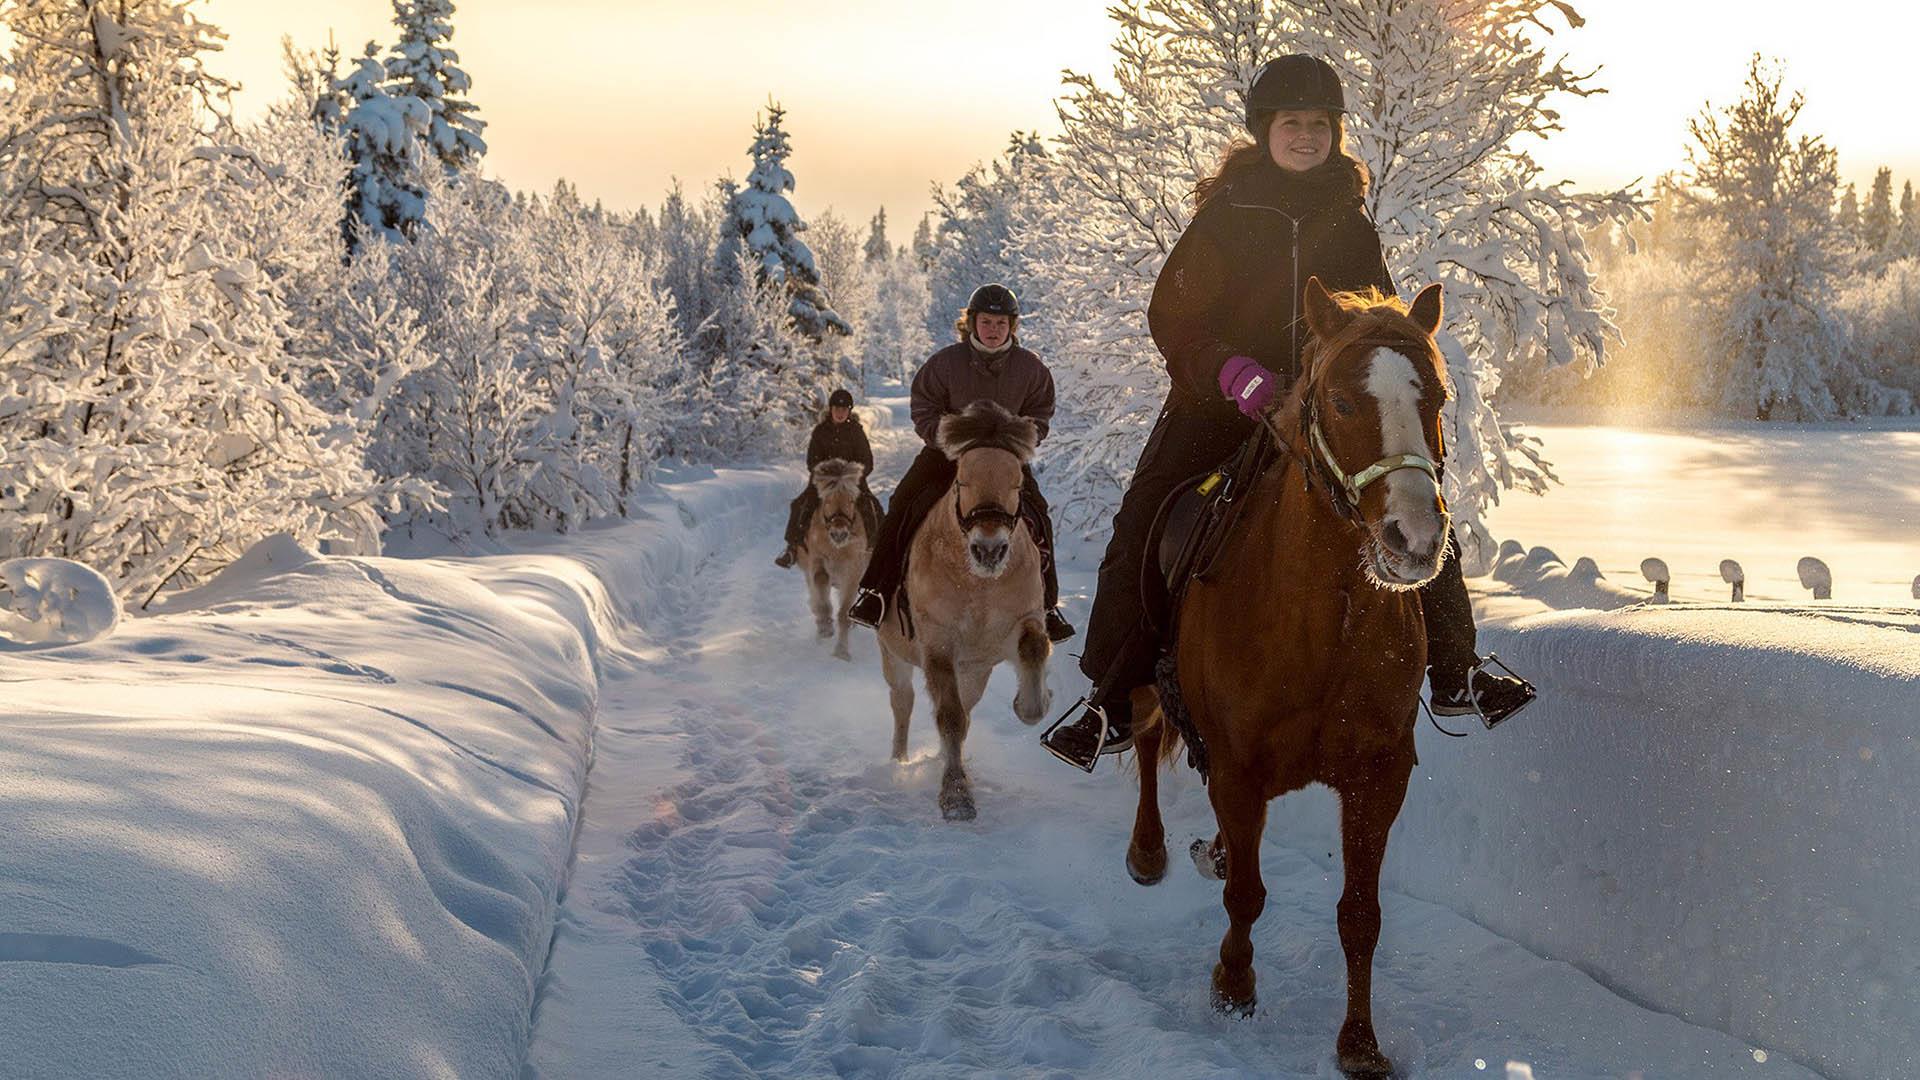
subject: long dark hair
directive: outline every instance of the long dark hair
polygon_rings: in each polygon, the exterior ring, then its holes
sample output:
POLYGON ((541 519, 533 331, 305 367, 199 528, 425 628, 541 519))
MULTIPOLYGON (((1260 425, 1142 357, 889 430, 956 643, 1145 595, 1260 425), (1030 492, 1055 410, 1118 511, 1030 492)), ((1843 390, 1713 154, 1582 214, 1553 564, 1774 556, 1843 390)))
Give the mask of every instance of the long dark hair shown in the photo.
MULTIPOLYGON (((1197 210, 1203 210, 1219 195, 1264 168, 1278 168, 1272 161, 1268 147, 1264 142, 1236 141, 1228 147, 1213 175, 1200 179, 1193 192, 1197 210)), ((1352 154, 1348 145, 1343 115, 1329 110, 1332 127, 1332 142, 1328 161, 1317 168, 1345 171, 1351 175, 1356 196, 1365 196, 1371 177, 1364 164, 1352 154)), ((1273 114, 1267 113, 1266 118, 1270 125, 1273 114)))

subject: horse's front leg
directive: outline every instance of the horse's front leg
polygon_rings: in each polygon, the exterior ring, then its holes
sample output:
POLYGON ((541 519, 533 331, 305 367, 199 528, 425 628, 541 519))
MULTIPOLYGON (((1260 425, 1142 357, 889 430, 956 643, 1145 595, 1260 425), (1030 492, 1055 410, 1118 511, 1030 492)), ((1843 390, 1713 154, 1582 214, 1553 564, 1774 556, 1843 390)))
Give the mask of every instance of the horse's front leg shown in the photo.
POLYGON ((1046 684, 1046 668, 1053 647, 1045 631, 1044 623, 1037 617, 1022 620, 1016 634, 1015 659, 1019 682, 1013 705, 1017 717, 1027 725, 1034 725, 1044 718, 1051 705, 1051 696, 1046 684))
POLYGON ((1212 1001, 1218 1011, 1244 1017, 1253 1014, 1256 1000, 1251 930, 1264 908, 1266 893, 1260 871, 1259 848, 1266 818, 1266 805, 1260 777, 1222 761, 1215 764, 1209 791, 1220 827, 1226 861, 1226 880, 1222 901, 1229 918, 1229 928, 1220 945, 1220 959, 1212 974, 1212 1001))
POLYGON ((843 575, 838 587, 839 602, 836 607, 836 641, 833 653, 834 657, 848 661, 852 659, 849 646, 849 636, 851 621, 848 614, 856 589, 857 576, 843 575))
POLYGON ((880 649, 884 678, 889 688, 890 705, 894 718, 894 730, 891 752, 892 760, 903 763, 907 758, 908 736, 914 697, 912 682, 912 666, 904 659, 896 655, 882 637, 880 649))
POLYGON ((934 704, 936 725, 942 748, 943 774, 939 802, 944 818, 950 821, 972 820, 977 813, 969 782, 962 763, 962 751, 969 724, 969 718, 953 656, 949 653, 936 653, 929 651, 924 659, 927 685, 934 704))
POLYGON ((1347 965, 1348 1005, 1336 1046, 1339 1064, 1345 1074, 1356 1077, 1386 1077, 1392 1073, 1392 1063, 1379 1049, 1371 1017, 1371 967, 1381 925, 1378 887, 1390 829, 1401 808, 1412 766, 1411 753, 1358 773, 1365 778, 1341 787, 1340 793, 1345 888, 1338 903, 1338 928, 1347 965))
POLYGON ((1166 734, 1164 717, 1158 714, 1155 704, 1157 700, 1150 691, 1141 690, 1133 695, 1134 716, 1142 718, 1135 725, 1135 753, 1140 776, 1139 804, 1126 858, 1127 870, 1134 881, 1142 885, 1155 885, 1165 877, 1168 862, 1164 829, 1157 797, 1157 785, 1160 766, 1159 759, 1166 734))
POLYGON ((809 596, 812 613, 816 621, 816 631, 819 638, 824 639, 832 635, 832 609, 830 597, 830 575, 824 563, 816 562, 811 565, 808 580, 809 596))

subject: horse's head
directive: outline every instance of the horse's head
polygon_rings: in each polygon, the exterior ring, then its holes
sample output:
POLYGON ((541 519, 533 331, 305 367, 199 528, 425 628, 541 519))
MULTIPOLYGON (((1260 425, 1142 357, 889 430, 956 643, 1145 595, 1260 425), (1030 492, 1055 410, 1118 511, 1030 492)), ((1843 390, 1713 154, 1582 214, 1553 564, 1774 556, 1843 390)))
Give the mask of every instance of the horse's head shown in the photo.
POLYGON ((1433 339, 1442 315, 1441 285, 1434 283, 1421 290, 1410 306, 1376 294, 1330 294, 1315 277, 1306 284, 1306 318, 1312 337, 1303 360, 1304 373, 1288 402, 1269 422, 1327 479, 1336 506, 1367 534, 1362 568, 1376 584, 1393 589, 1417 588, 1438 573, 1448 540, 1448 512, 1439 487, 1439 469, 1444 453, 1440 416, 1448 391, 1445 366, 1433 339))
POLYGON ((857 463, 838 458, 829 458, 818 463, 812 471, 812 483, 821 499, 819 514, 826 525, 829 540, 837 547, 843 547, 852 540, 858 516, 858 502, 864 467, 857 463))
POLYGON ((1039 436, 1032 420, 1014 415, 996 402, 981 400, 968 405, 962 412, 941 418, 937 441, 941 450, 957 464, 955 512, 965 537, 970 570, 979 577, 996 578, 1005 571, 1019 519, 1020 495, 1024 480, 1023 467, 1032 459, 1039 436))

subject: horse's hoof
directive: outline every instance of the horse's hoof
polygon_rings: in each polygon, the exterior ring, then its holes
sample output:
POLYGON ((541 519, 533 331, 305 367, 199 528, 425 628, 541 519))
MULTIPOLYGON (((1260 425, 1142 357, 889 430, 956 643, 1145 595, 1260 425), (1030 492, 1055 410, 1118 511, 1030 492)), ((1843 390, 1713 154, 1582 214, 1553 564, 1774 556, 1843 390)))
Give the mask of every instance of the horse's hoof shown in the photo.
POLYGON ((1231 1019, 1249 1019, 1255 1014, 1257 1003, 1257 996, 1249 994, 1244 1000, 1235 1000, 1224 994, 1216 986, 1211 996, 1211 1005, 1216 1012, 1231 1019))
POLYGON ((950 822, 960 822, 976 820, 977 811, 971 796, 963 795, 950 798, 943 795, 940 801, 943 819, 950 822))
POLYGON ((830 638, 835 634, 831 626, 820 626, 816 628, 816 634, 817 638, 822 640, 830 638))
POLYGON ((841 645, 834 650, 832 654, 837 659, 850 662, 852 658, 850 651, 845 645, 841 645))
POLYGON ((1204 838, 1198 838, 1190 845, 1189 852, 1196 869, 1204 879, 1224 881, 1227 872, 1224 848, 1220 848, 1211 840, 1204 838))
POLYGON ((1142 886, 1150 886, 1158 884, 1165 878, 1168 860, 1164 846, 1154 851, 1143 853, 1137 858, 1137 853, 1130 849, 1125 861, 1128 872, 1133 881, 1142 886))
POLYGON ((1377 1049, 1339 1054, 1338 1065, 1343 1075, 1360 1080, 1385 1080, 1393 1075, 1393 1066, 1391 1061, 1377 1049))

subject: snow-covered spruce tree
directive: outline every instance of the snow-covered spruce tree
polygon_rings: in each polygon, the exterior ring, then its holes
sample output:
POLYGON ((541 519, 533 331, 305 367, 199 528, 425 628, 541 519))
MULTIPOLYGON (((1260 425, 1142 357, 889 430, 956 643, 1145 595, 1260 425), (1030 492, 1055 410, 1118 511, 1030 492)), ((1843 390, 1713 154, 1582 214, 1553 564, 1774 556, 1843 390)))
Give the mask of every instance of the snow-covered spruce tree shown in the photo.
POLYGON ((458 66, 459 54, 451 47, 453 0, 393 0, 394 22, 401 34, 385 63, 387 90, 392 96, 419 100, 429 112, 424 137, 429 148, 448 171, 472 168, 488 148, 481 134, 486 124, 476 116, 477 108, 466 96, 472 87, 470 77, 458 66))
POLYGON ((918 263, 923 273, 931 270, 936 251, 934 244, 931 212, 922 215, 917 224, 911 242, 911 253, 918 263))
POLYGON ((1047 264, 1036 276, 1036 303, 1047 312, 1057 375, 1081 415, 1058 420, 1048 463, 1071 521, 1096 524, 1115 500, 1162 399, 1166 374, 1147 337, 1144 312, 1158 268, 1191 216, 1191 191, 1242 128, 1245 90, 1261 62, 1284 52, 1309 52, 1333 62, 1347 84, 1349 135, 1375 180, 1367 198, 1396 278, 1408 289, 1438 279, 1448 287, 1448 328, 1442 339, 1457 395, 1448 410, 1448 490, 1469 568, 1485 567, 1493 549, 1479 515, 1508 487, 1541 490, 1551 477, 1532 445, 1501 424, 1493 406, 1503 370, 1514 364, 1599 364, 1613 335, 1581 233, 1635 215, 1637 201, 1625 191, 1591 196, 1543 181, 1528 142, 1558 133, 1557 97, 1596 93, 1591 80, 1550 59, 1544 43, 1556 22, 1580 25, 1571 7, 1556 0, 1522 0, 1494 5, 1446 0, 1136 0, 1117 7, 1116 65, 1109 83, 1074 74, 1059 106, 1065 130, 1057 155, 1058 210, 1023 224, 1016 243, 1047 264))
POLYGON ((1759 419, 1801 420, 1912 410, 1912 399, 1870 378, 1849 353, 1844 326, 1834 314, 1835 282, 1846 258, 1833 216, 1837 176, 1834 152, 1820 137, 1793 133, 1803 98, 1783 91, 1781 75, 1756 56, 1751 63, 1742 99, 1722 111, 1709 108, 1691 122, 1690 173, 1683 197, 1703 240, 1699 263, 1706 285, 1699 300, 1718 328, 1719 347, 1712 373, 1712 395, 1730 414, 1759 419))
POLYGON ((798 236, 808 228, 785 195, 795 188, 795 180, 785 163, 792 150, 782 124, 786 111, 776 102, 770 101, 764 119, 756 119, 754 143, 748 149, 754 163, 744 188, 734 191, 729 199, 716 260, 724 278, 740 260, 751 266, 756 281, 780 284, 790 295, 790 316, 802 334, 817 342, 829 333, 850 334, 851 328, 828 301, 813 253, 798 236))
POLYGON ((1900 203, 1900 216, 1894 245, 1895 257, 1907 258, 1920 256, 1920 222, 1915 219, 1919 212, 1911 180, 1904 183, 1900 203))
POLYGON ((236 240, 231 215, 246 188, 272 180, 259 159, 239 146, 222 111, 227 88, 201 64, 220 36, 178 0, 9 0, 0 11, 16 42, 0 69, 25 123, 9 141, 0 186, 0 249, 14 253, 9 307, 45 315, 9 321, 0 399, 0 488, 21 494, 0 510, 0 535, 7 555, 56 555, 85 561, 109 576, 123 595, 143 604, 165 587, 199 580, 266 535, 284 531, 307 543, 328 538, 366 551, 376 547, 382 490, 362 464, 358 429, 316 407, 302 392, 311 375, 287 348, 286 315, 269 277, 236 240))
POLYGON ((1836 212, 1835 225, 1839 232, 1842 244, 1849 247, 1857 247, 1861 242, 1861 212, 1855 186, 1849 182, 1844 189, 1836 212))
POLYGON ((388 74, 371 42, 365 53, 338 85, 337 93, 348 101, 343 131, 351 167, 347 187, 347 213, 341 228, 350 250, 358 251, 361 236, 369 235, 397 242, 413 234, 425 213, 423 180, 424 140, 433 117, 426 103, 415 97, 389 94, 384 84, 388 74))
POLYGON ((1876 254, 1882 252, 1893 237, 1897 220, 1894 213, 1892 198, 1892 176, 1890 168, 1882 166, 1876 172, 1866 205, 1860 212, 1860 235, 1865 247, 1876 254))
POLYGON ((881 207, 870 221, 868 235, 863 248, 865 260, 869 263, 877 263, 885 260, 893 254, 887 236, 885 207, 881 207))
POLYGON ((1024 204, 1050 202, 1054 195, 1046 168, 1047 153, 1037 133, 1013 133, 1002 156, 987 165, 975 165, 951 188, 935 187, 936 210, 930 266, 927 275, 931 302, 925 320, 933 341, 951 340, 956 314, 964 308, 973 291, 986 282, 1001 282, 1023 298, 1022 336, 1030 343, 1043 321, 1028 312, 1034 306, 1028 301, 1024 253, 1010 243, 1012 230, 1024 204))

